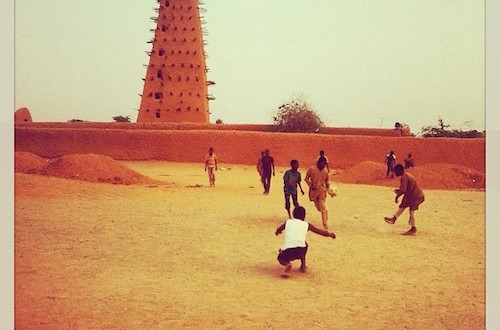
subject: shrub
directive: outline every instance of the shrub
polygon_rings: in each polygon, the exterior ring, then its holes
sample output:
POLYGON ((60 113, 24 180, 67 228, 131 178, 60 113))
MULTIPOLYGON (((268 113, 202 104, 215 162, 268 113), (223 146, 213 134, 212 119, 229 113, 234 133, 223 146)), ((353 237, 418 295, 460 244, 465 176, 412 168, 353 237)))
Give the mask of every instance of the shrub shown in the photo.
POLYGON ((318 132, 321 127, 324 127, 324 124, 320 118, 304 99, 298 98, 280 106, 274 119, 273 129, 276 131, 285 132, 305 132, 309 133, 314 132, 318 132))
POLYGON ((438 126, 428 126, 422 127, 421 133, 423 137, 427 138, 432 137, 441 137, 464 138, 471 138, 484 137, 483 133, 479 132, 476 130, 467 130, 447 129, 451 126, 444 123, 444 119, 438 118, 438 126))

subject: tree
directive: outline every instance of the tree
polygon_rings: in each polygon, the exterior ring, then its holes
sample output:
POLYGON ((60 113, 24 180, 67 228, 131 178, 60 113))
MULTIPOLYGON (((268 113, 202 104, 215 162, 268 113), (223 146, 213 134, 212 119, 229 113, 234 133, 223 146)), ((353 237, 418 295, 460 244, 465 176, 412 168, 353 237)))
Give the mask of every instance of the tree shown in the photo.
POLYGON ((287 103, 283 104, 279 107, 276 115, 274 118, 274 125, 273 127, 275 131, 286 132, 305 132, 309 133, 314 132, 318 132, 321 127, 324 127, 324 124, 320 118, 316 113, 302 97, 299 97, 287 103))
POLYGON ((421 133, 423 137, 427 138, 432 137, 441 137, 464 138, 472 138, 483 137, 484 135, 476 130, 465 130, 449 129, 450 125, 449 124, 445 124, 443 119, 439 117, 437 126, 428 126, 422 127, 421 133))
POLYGON ((124 116, 118 115, 120 116, 116 116, 112 117, 115 122, 129 122, 131 121, 130 116, 124 116))

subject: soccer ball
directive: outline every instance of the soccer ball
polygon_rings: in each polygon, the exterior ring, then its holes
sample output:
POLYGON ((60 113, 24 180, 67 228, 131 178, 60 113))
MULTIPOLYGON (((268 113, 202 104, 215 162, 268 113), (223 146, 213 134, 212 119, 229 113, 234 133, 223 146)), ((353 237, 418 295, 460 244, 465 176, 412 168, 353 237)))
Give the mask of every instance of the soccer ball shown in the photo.
POLYGON ((338 189, 337 187, 331 186, 328 190, 328 194, 332 197, 338 196, 338 189))

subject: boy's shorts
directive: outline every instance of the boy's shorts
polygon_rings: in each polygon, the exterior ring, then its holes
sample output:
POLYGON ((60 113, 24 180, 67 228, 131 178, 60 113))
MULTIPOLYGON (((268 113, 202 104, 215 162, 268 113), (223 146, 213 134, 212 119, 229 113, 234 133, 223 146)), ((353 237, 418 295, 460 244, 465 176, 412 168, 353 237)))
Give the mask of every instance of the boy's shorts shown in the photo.
POLYGON ((277 259, 278 260, 280 264, 285 265, 289 263, 290 261, 304 258, 307 252, 308 247, 307 242, 305 247, 299 247, 291 248, 284 250, 280 250, 277 259))

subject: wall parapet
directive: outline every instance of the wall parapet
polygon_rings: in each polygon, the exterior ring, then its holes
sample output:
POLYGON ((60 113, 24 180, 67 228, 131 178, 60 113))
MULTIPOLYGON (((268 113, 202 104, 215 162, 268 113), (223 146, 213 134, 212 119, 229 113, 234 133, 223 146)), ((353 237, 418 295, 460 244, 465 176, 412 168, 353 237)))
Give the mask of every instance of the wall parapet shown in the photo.
POLYGON ((91 153, 103 154, 118 160, 159 160, 179 162, 203 162, 208 147, 214 147, 221 163, 244 164, 255 165, 262 150, 270 149, 277 166, 289 166, 290 159, 299 159, 302 168, 313 164, 317 158, 319 150, 324 150, 335 168, 346 169, 364 161, 384 162, 388 150, 394 150, 400 163, 410 151, 414 155, 417 164, 447 163, 460 165, 485 172, 485 138, 468 139, 452 138, 426 138, 379 136, 367 136, 264 132, 227 130, 175 129, 164 130, 152 129, 97 129, 90 126, 74 128, 48 127, 33 125, 15 125, 15 150, 31 152, 43 157, 49 158, 78 153, 82 154, 91 153))
MULTIPOLYGON (((217 124, 195 123, 176 123, 154 122, 142 122, 138 123, 124 122, 32 122, 28 123, 16 123, 16 127, 49 128, 94 129, 116 129, 139 130, 208 130, 231 131, 268 132, 274 132, 274 125, 264 124, 217 124)), ((340 135, 386 136, 398 137, 410 135, 409 131, 404 131, 397 129, 371 128, 333 127, 323 127, 316 133, 307 133, 313 135, 317 134, 340 135)), ((294 133, 285 133, 288 134, 296 134, 294 133)))

